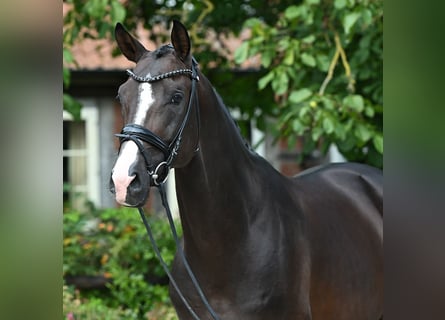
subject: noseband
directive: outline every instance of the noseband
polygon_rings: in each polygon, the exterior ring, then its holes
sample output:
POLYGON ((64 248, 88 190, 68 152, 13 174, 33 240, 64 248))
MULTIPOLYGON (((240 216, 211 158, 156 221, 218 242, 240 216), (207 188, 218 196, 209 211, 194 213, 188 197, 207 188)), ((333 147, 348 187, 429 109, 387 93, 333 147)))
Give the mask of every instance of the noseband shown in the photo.
POLYGON ((136 75, 132 70, 126 70, 127 74, 133 79, 138 82, 144 82, 151 83, 179 75, 189 75, 192 81, 192 86, 188 105, 183 120, 171 142, 167 143, 161 138, 153 132, 138 124, 127 124, 122 130, 120 134, 114 135, 119 137, 121 146, 123 142, 130 140, 136 144, 144 159, 148 173, 152 177, 151 181, 157 186, 163 183, 167 179, 170 168, 179 151, 181 143, 183 131, 188 121, 193 103, 199 104, 196 93, 196 82, 200 80, 197 71, 197 62, 193 57, 191 69, 180 69, 154 76, 143 77, 136 75), (153 146, 162 152, 165 160, 160 163, 154 168, 146 151, 141 141, 153 146), (160 175, 159 172, 162 167, 165 167, 165 176, 162 181, 158 181, 160 175))

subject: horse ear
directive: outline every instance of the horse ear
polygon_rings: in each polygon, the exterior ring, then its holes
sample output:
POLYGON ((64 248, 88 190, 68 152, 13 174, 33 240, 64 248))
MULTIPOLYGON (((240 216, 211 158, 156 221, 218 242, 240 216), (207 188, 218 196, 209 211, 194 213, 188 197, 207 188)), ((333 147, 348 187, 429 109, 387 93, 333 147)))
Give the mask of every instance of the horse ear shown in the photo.
POLYGON ((171 38, 172 44, 175 50, 179 57, 182 61, 186 62, 189 57, 190 53, 191 45, 189 36, 187 30, 183 24, 176 20, 173 20, 173 28, 171 34, 171 38))
POLYGON ((115 37, 118 45, 122 53, 131 61, 137 63, 143 54, 147 51, 144 46, 129 33, 125 29, 120 23, 117 23, 115 29, 115 37))

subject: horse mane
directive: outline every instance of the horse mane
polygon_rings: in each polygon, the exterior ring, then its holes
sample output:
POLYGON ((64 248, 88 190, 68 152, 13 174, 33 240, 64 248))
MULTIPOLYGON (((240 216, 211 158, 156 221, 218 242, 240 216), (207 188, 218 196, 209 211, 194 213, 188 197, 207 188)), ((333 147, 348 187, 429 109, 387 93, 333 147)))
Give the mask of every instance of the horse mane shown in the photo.
POLYGON ((223 100, 215 88, 213 86, 213 90, 220 106, 224 113, 228 118, 232 120, 233 124, 236 129, 240 139, 244 142, 244 146, 251 152, 255 154, 257 154, 257 153, 253 148, 249 142, 241 133, 241 129, 239 125, 235 119, 233 117, 230 112, 228 108, 225 104, 223 100))

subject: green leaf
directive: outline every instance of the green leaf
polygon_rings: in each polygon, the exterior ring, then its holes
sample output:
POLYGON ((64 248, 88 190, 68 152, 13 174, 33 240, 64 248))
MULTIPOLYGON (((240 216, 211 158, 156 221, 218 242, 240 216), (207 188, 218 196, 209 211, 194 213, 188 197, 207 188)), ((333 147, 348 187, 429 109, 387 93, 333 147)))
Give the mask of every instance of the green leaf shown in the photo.
POLYGON ((361 13, 357 12, 352 12, 347 14, 346 14, 343 20, 343 24, 344 30, 347 36, 349 34, 351 29, 357 21, 361 16, 361 13))
POLYGON ((333 120, 329 117, 325 117, 323 120, 323 128, 327 134, 330 134, 335 131, 334 130, 335 128, 333 120))
POLYGON ((99 33, 99 38, 104 38, 107 33, 107 32, 111 31, 111 26, 107 23, 99 23, 98 31, 99 33))
POLYGON ((316 37, 312 34, 306 37, 301 40, 304 43, 309 43, 307 44, 313 43, 316 39, 316 37))
POLYGON ((282 71, 281 72, 277 72, 277 73, 276 77, 272 80, 272 88, 275 92, 275 94, 280 95, 285 93, 288 89, 289 82, 289 78, 286 72, 282 71))
POLYGON ((306 3, 309 4, 320 4, 320 0, 306 0, 306 3))
POLYGON ((254 28, 260 26, 262 24, 260 20, 257 18, 248 18, 244 23, 244 27, 247 28, 254 28))
POLYGON ((364 8, 362 11, 362 15, 363 23, 367 26, 369 26, 372 22, 372 13, 370 9, 364 8))
POLYGON ((294 51, 292 47, 291 49, 287 50, 285 56, 283 60, 283 63, 287 65, 293 65, 294 61, 294 51))
POLYGON ((292 91, 288 98, 291 103, 296 104, 301 102, 307 99, 312 95, 312 91, 310 89, 306 88, 302 88, 302 89, 296 91, 292 91))
POLYGON ((289 37, 285 37, 281 39, 280 39, 277 44, 277 49, 280 51, 284 51, 288 49, 290 45, 291 41, 290 43, 289 37))
POLYGON ((74 61, 74 57, 73 56, 71 50, 70 50, 66 48, 64 48, 63 51, 63 61, 67 63, 72 63, 74 61))
POLYGON ((347 107, 352 109, 360 113, 363 111, 364 107, 364 101, 362 96, 360 95, 349 95, 343 99, 343 104, 347 107))
POLYGON ((378 134, 373 137, 373 144, 376 149, 379 153, 383 154, 383 136, 379 134, 378 134))
POLYGON ((365 109, 365 115, 371 118, 374 117, 375 111, 374 113, 374 109, 371 106, 367 106, 365 109))
POLYGON ((241 64, 242 63, 247 59, 248 55, 249 47, 249 43, 247 42, 243 42, 235 51, 234 55, 234 59, 237 64, 241 64))
POLYGON ((295 19, 296 18, 301 14, 301 10, 298 6, 294 5, 292 5, 285 10, 284 15, 286 19, 291 20, 295 19))
POLYGON ((317 127, 313 128, 313 129, 311 133, 312 139, 314 141, 318 141, 321 136, 323 133, 323 132, 322 128, 318 127, 317 127))
POLYGON ((272 50, 266 50, 261 53, 261 63, 263 67, 268 68, 270 65, 275 54, 276 53, 272 50))
POLYGON ((357 142, 356 138, 352 135, 346 135, 345 139, 340 141, 337 141, 337 145, 339 149, 340 152, 344 154, 344 153, 356 148, 357 142))
POLYGON ((349 5, 349 7, 353 7, 355 5, 356 1, 357 0, 349 0, 347 1, 349 5))
POLYGON ((81 116, 81 109, 82 105, 76 100, 71 96, 67 94, 63 94, 63 108, 71 114, 75 120, 80 120, 81 116))
POLYGON ((343 124, 339 123, 335 126, 334 130, 336 135, 340 141, 341 141, 345 140, 347 131, 346 130, 343 124))
POLYGON ((310 113, 311 109, 310 106, 306 105, 304 105, 300 110, 298 115, 300 120, 307 124, 309 124, 311 121, 310 113))
POLYGON ((342 9, 346 6, 347 2, 346 0, 335 0, 334 3, 334 7, 337 9, 342 9))
POLYGON ((323 54, 317 54, 316 59, 319 70, 324 72, 328 72, 331 61, 329 57, 327 55, 323 54))
POLYGON ((111 15, 112 23, 114 26, 117 22, 121 22, 125 19, 126 13, 126 11, 124 7, 119 1, 116 0, 111 2, 111 15))
POLYGON ((363 142, 367 142, 371 137, 372 136, 372 132, 369 130, 367 126, 361 123, 358 123, 354 132, 356 137, 361 141, 363 142))
POLYGON ((274 74, 273 70, 271 71, 261 78, 259 79, 258 84, 258 89, 261 90, 265 88, 270 81, 274 78, 274 74))
POLYGON ((334 101, 329 98, 325 96, 322 96, 321 98, 321 102, 322 101, 325 108, 329 110, 334 110, 335 106, 334 105, 334 101))
POLYGON ((105 13, 107 4, 107 0, 91 0, 86 3, 84 9, 91 17, 96 18, 104 18, 105 13))
POLYGON ((301 59, 303 63, 311 67, 315 67, 316 63, 316 62, 315 58, 311 55, 307 53, 303 53, 301 56, 301 59))
POLYGON ((71 85, 70 84, 71 74, 69 68, 65 68, 64 66, 63 71, 63 83, 66 89, 67 88, 71 85))
POLYGON ((292 127, 294 132, 300 135, 304 133, 306 127, 305 126, 299 119, 295 119, 292 123, 292 127))

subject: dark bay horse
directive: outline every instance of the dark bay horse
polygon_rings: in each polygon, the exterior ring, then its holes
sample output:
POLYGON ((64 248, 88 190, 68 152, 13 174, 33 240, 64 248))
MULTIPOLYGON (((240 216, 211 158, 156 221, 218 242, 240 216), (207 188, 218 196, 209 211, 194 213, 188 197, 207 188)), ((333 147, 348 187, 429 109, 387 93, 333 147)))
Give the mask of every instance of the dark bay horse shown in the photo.
MULTIPOLYGON (((154 51, 148 51, 118 23, 115 30, 116 40, 123 54, 137 65, 129 72, 130 78, 118 89, 125 126, 121 134, 121 149, 112 173, 111 186, 118 202, 124 205, 138 207, 147 201, 150 186, 162 183, 170 167, 175 169, 176 189, 183 232, 183 247, 187 258, 208 300, 220 319, 253 320, 265 319, 364 320, 379 320, 383 314, 383 286, 382 171, 368 166, 350 163, 329 165, 309 170, 292 178, 283 176, 246 145, 228 111, 208 80, 198 69, 190 51, 191 45, 186 28, 175 20, 171 35, 172 45, 163 46, 154 51)), ((200 319, 211 319, 185 271, 182 261, 176 257, 171 269, 176 281, 200 319)), ((180 319, 193 319, 173 289, 169 291, 180 319)))

